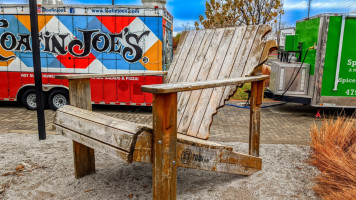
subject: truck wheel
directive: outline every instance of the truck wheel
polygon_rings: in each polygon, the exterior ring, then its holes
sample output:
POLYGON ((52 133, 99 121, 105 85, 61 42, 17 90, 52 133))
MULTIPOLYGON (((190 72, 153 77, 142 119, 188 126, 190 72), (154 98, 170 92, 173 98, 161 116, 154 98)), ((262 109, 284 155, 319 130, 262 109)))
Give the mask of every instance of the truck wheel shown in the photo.
POLYGON ((69 96, 67 91, 63 89, 54 89, 49 95, 48 99, 48 103, 51 109, 56 110, 61 107, 69 104, 69 96))
POLYGON ((26 90, 22 96, 22 102, 25 107, 29 110, 35 110, 37 109, 36 96, 35 89, 30 89, 26 90))

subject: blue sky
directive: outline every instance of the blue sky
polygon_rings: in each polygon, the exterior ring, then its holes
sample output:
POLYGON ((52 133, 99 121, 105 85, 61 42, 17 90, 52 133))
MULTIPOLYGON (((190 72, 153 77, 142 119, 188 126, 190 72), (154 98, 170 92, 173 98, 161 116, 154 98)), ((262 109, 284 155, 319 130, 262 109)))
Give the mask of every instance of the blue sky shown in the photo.
MULTIPOLYGON (((193 26, 195 21, 197 21, 200 15, 204 14, 205 8, 205 0, 167 0, 167 8, 171 13, 174 17, 174 31, 177 32, 184 30, 183 25, 188 25, 193 26)), ((356 12, 356 0, 312 0, 311 16, 316 15, 322 13, 348 13, 353 11, 356 12)), ((296 21, 307 17, 307 8, 308 0, 284 0, 284 4, 285 14, 282 18, 282 21, 290 26, 295 26, 296 21)), ((65 4, 111 4, 112 0, 63 0, 65 4)), ((115 3, 121 5, 140 5, 142 0, 115 0, 115 3)), ((5 0, 1 1, 3 4, 10 3, 28 3, 28 0, 5 0)))

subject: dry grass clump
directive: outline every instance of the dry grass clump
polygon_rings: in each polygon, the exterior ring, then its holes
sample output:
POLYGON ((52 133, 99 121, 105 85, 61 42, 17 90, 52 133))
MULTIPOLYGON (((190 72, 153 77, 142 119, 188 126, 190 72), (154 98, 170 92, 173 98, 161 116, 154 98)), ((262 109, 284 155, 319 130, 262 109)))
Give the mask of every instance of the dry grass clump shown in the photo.
POLYGON ((318 168, 321 173, 316 179, 316 185, 313 189, 318 195, 324 199, 356 199, 356 122, 355 117, 348 118, 344 117, 339 117, 335 120, 331 119, 325 119, 320 130, 315 124, 311 129, 312 148, 313 152, 310 161, 310 163, 318 168))

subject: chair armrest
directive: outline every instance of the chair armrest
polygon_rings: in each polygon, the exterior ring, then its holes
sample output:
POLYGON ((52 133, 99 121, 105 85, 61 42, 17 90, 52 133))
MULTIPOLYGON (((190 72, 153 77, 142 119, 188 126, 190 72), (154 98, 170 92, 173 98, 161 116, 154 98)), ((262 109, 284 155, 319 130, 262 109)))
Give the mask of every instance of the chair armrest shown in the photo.
POLYGON ((103 78, 120 77, 124 77, 143 76, 162 76, 167 75, 168 72, 166 71, 149 71, 149 72, 131 73, 126 73, 108 74, 81 74, 63 75, 55 75, 55 78, 58 79, 80 79, 97 78, 103 78))
POLYGON ((245 77, 229 79, 215 80, 208 81, 194 82, 186 82, 170 84, 145 85, 141 87, 141 91, 151 93, 160 94, 164 94, 178 92, 197 90, 211 88, 220 87, 239 84, 252 82, 261 81, 269 78, 269 76, 267 75, 261 75, 259 76, 245 77))

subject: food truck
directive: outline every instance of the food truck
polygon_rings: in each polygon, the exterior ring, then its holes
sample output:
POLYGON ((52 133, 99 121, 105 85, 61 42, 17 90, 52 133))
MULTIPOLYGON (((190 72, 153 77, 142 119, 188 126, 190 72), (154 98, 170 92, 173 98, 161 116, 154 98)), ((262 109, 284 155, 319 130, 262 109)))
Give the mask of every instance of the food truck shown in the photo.
POLYGON ((308 104, 317 107, 335 107, 356 108, 356 39, 355 35, 356 31, 356 14, 322 14, 310 18, 297 21, 294 35, 287 35, 286 38, 284 49, 288 56, 287 60, 270 62, 271 68, 271 76, 270 89, 276 98, 283 100, 308 104), (290 58, 295 54, 298 58, 290 58))
MULTIPOLYGON (((171 62, 173 54, 172 45, 172 23, 173 19, 169 12, 163 7, 155 6, 131 6, 93 5, 89 6, 67 5, 38 5, 38 21, 40 40, 40 51, 43 86, 43 90, 49 107, 56 109, 63 105, 68 104, 68 81, 55 79, 54 76, 58 74, 102 74, 125 73, 153 71, 165 71, 171 62)), ((29 9, 28 5, 8 5, 0 4, 0 101, 20 101, 30 110, 36 109, 36 100, 34 82, 29 9)), ((163 82, 163 76, 140 76, 138 77, 97 78, 91 79, 92 104, 132 105, 151 106, 152 102, 152 94, 141 92, 141 85, 158 84, 163 82)))

